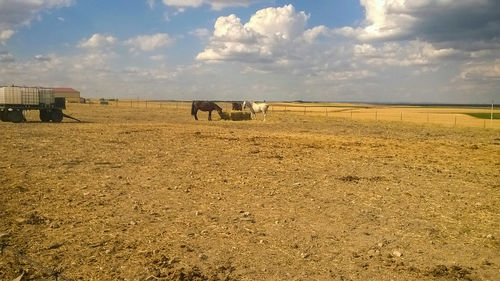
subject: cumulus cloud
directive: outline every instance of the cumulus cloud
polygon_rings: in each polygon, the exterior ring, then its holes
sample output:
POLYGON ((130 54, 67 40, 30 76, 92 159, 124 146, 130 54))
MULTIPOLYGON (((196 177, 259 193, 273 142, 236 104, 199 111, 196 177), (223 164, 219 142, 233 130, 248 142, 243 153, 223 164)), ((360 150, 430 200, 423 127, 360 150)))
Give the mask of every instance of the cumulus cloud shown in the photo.
POLYGON ((163 5, 170 6, 183 9, 186 8, 196 8, 201 6, 205 4, 210 5, 213 10, 221 10, 228 7, 245 7, 256 1, 256 0, 163 0, 163 5))
POLYGON ((35 60, 40 61, 51 61, 52 59, 52 57, 47 55, 43 55, 39 54, 40 55, 36 55, 34 56, 35 60))
POLYGON ((361 4, 365 9, 365 21, 360 27, 346 27, 335 30, 337 33, 345 36, 354 37, 362 41, 393 40, 413 40, 418 39, 433 42, 449 42, 469 40, 489 40, 500 35, 500 2, 496 0, 457 0, 453 1, 447 0, 408 1, 400 0, 360 0, 361 4))
POLYGON ((107 72, 110 68, 109 64, 111 59, 117 55, 114 53, 104 52, 100 51, 91 52, 86 54, 80 54, 72 58, 66 58, 65 62, 72 62, 73 64, 70 68, 71 70, 83 73, 87 71, 96 73, 101 72, 107 72))
POLYGON ((117 42, 116 38, 110 35, 106 35, 97 33, 92 35, 89 39, 85 39, 81 41, 78 45, 79 47, 89 49, 96 49, 108 47, 113 45, 117 42))
POLYGON ((450 95, 461 87, 464 92, 475 92, 472 87, 478 87, 483 94, 495 91, 500 80, 499 70, 500 42, 500 2, 495 0, 434 0, 416 1, 394 0, 360 0, 361 5, 365 8, 365 19, 358 26, 348 26, 331 30, 332 33, 346 37, 354 44, 345 48, 351 52, 351 57, 339 60, 346 62, 355 70, 378 68, 377 77, 395 85, 397 82, 386 78, 391 73, 407 73, 409 81, 422 75, 428 75, 426 81, 434 81, 434 84, 427 82, 425 86, 430 88, 440 86, 450 95))
POLYGON ((191 7, 198 7, 202 5, 204 1, 202 0, 162 0, 163 4, 167 6, 182 7, 180 8, 191 7))
POLYGON ((14 62, 15 60, 13 56, 10 52, 6 51, 0 51, 0 63, 5 63, 14 62))
POLYGON ((470 63, 466 64, 460 74, 460 78, 467 80, 483 80, 500 81, 500 59, 496 59, 495 61, 491 62, 485 62, 477 64, 478 63, 470 63))
POLYGON ((163 61, 167 58, 163 55, 152 55, 154 56, 150 56, 149 58, 154 61, 163 61))
POLYGON ((11 37, 17 27, 23 25, 29 25, 33 19, 38 17, 42 11, 54 8, 66 7, 73 4, 75 0, 17 0, 15 1, 0 1, 0 42, 3 42, 11 37))
POLYGON ((378 65, 401 66, 424 66, 433 64, 437 64, 447 59, 461 57, 465 58, 468 55, 464 52, 450 48, 445 48, 439 49, 427 42, 416 40, 405 42, 386 42, 376 45, 365 43, 353 45, 353 54, 354 58, 360 60, 365 64, 378 65))
POLYGON ((130 39, 125 42, 125 44, 129 45, 133 48, 129 49, 133 52, 136 52, 137 50, 146 51, 153 51, 160 48, 170 45, 174 41, 168 34, 164 33, 159 33, 151 35, 141 35, 130 39))
POLYGON ((15 32, 13 30, 7 29, 9 30, 0 30, 0 43, 5 44, 5 43, 15 32))
POLYGON ((201 39, 205 39, 209 37, 210 37, 211 34, 209 30, 205 28, 199 28, 190 32, 190 34, 195 36, 201 39))
POLYGON ((233 14, 228 16, 218 18, 214 26, 214 31, 209 44, 204 51, 197 55, 197 60, 204 61, 217 61, 232 60, 248 62, 284 62, 295 59, 299 59, 300 55, 295 53, 305 44, 310 44, 321 34, 325 32, 326 27, 315 27, 306 31, 307 22, 310 17, 302 11, 297 13, 293 5, 286 5, 286 6, 275 8, 268 8, 257 11, 246 24, 242 24, 240 18, 233 14))

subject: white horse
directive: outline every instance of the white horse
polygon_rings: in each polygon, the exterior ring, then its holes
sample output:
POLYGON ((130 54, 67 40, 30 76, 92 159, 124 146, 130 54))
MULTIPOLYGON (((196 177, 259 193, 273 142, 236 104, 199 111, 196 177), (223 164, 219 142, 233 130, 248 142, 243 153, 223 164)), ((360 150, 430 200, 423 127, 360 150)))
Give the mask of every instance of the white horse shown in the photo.
POLYGON ((262 112, 264 116, 264 122, 266 119, 267 112, 269 105, 265 103, 262 103, 258 104, 251 101, 244 101, 242 107, 243 109, 248 107, 252 115, 252 117, 256 118, 256 113, 262 112))

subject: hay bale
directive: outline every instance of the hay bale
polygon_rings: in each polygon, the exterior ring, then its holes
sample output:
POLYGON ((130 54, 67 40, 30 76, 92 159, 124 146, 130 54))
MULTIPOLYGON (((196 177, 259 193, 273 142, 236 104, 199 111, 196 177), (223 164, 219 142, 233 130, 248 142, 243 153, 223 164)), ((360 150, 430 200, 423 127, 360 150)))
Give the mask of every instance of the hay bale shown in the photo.
POLYGON ((221 115, 221 118, 224 120, 231 120, 231 117, 229 113, 223 111, 221 115))
POLYGON ((247 112, 241 112, 237 111, 235 112, 231 112, 230 117, 230 119, 234 121, 251 120, 251 114, 247 112))

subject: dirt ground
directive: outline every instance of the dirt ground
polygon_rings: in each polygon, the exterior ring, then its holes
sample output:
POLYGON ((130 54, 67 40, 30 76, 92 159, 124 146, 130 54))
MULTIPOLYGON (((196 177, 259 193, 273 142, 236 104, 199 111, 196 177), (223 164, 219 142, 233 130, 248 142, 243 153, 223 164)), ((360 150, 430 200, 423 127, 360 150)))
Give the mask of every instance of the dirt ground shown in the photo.
POLYGON ((400 122, 379 122, 274 113, 268 115, 268 120, 236 121, 207 121, 205 113, 199 113, 200 121, 195 121, 188 111, 79 105, 71 105, 66 112, 87 122, 79 123, 66 119, 60 124, 44 124, 28 116, 29 123, 0 123, 0 241, 4 248, 0 258, 0 280, 12 280, 22 275, 22 280, 55 280, 54 272, 60 272, 59 279, 80 280, 500 280, 500 130, 476 128, 453 128, 429 124, 423 125, 400 122))

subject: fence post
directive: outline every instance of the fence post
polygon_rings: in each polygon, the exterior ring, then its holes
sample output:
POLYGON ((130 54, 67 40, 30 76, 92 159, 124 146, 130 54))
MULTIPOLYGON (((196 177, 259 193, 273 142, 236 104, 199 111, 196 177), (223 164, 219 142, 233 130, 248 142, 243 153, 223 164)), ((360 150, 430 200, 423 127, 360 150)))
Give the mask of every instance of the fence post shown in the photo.
POLYGON ((455 114, 454 119, 454 127, 456 127, 457 121, 457 117, 455 114))
POLYGON ((378 113, 376 110, 375 114, 375 118, 377 122, 378 120, 378 113))
POLYGON ((401 122, 403 120, 402 115, 403 117, 403 113, 401 111, 400 120, 401 122))
POLYGON ((328 118, 328 107, 325 108, 325 113, 328 118))
POLYGON ((304 106, 304 116, 306 113, 306 106, 304 106))

